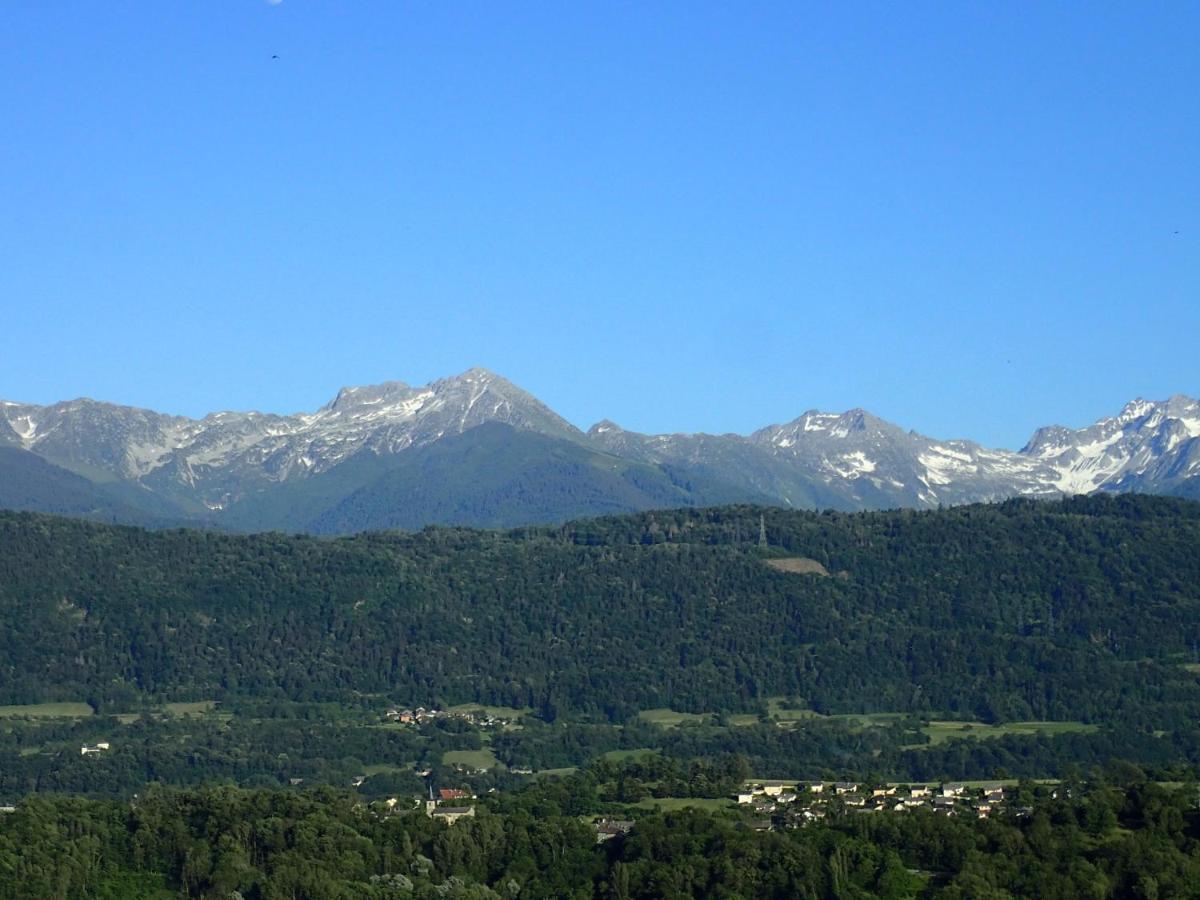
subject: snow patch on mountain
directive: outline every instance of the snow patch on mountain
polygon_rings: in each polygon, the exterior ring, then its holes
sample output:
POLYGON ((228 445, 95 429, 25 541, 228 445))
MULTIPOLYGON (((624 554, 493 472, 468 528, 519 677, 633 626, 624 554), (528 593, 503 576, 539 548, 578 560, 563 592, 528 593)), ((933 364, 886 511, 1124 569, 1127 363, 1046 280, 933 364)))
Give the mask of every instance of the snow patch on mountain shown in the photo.
POLYGON ((870 459, 861 451, 856 451, 842 456, 837 460, 827 462, 827 470, 843 478, 851 479, 858 478, 876 471, 876 463, 870 459))

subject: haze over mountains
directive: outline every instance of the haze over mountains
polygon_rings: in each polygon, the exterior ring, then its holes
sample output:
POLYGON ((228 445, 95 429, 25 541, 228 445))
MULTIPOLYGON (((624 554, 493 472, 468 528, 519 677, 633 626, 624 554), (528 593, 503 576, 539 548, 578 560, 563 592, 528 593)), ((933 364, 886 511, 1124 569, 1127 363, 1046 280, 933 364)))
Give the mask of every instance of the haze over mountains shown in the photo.
POLYGON ((1181 395, 1162 401, 1134 400, 1115 416, 1078 430, 1057 426, 1039 428, 1021 451, 985 448, 968 440, 938 440, 903 429, 858 409, 839 414, 812 410, 783 425, 769 425, 749 435, 643 435, 602 420, 584 434, 523 389, 484 369, 475 369, 418 388, 399 382, 345 389, 317 412, 292 415, 221 412, 197 420, 84 399, 39 406, 0 400, 0 507, 79 515, 138 524, 206 524, 242 530, 274 529, 331 533, 443 523, 501 526, 662 507, 752 502, 804 508, 924 508, 1021 496, 1046 497, 1100 491, 1136 491, 1200 497, 1200 402, 1181 395))

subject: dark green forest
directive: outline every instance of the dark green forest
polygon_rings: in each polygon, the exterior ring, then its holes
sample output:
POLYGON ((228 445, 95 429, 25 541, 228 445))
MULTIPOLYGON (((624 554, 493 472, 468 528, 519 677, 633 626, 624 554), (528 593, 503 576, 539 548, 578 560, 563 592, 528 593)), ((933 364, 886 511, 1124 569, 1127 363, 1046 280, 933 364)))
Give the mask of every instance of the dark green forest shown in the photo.
POLYGON ((28 514, 0 513, 0 702, 85 699, 99 710, 120 711, 146 697, 183 700, 245 696, 330 701, 372 692, 409 704, 487 703, 532 708, 547 722, 566 715, 618 722, 647 707, 716 712, 755 711, 768 696, 794 697, 821 713, 892 711, 998 721, 1039 719, 1119 722, 1128 729, 1171 730, 1200 711, 1200 685, 1193 670, 1200 634, 1200 505, 1176 499, 1132 495, 964 507, 932 512, 810 513, 740 507, 668 511, 503 532, 432 528, 416 533, 375 533, 334 540, 275 534, 236 536, 200 531, 150 531, 28 514), (766 559, 799 556, 819 562, 830 575, 777 572, 766 559))
POLYGON ((159 900, 178 896, 255 900, 382 900, 386 898, 747 898, 1013 898, 1200 897, 1200 820, 1194 789, 1166 788, 1140 778, 1132 766, 1126 783, 1105 772, 1052 789, 1025 782, 1016 789, 1025 806, 983 820, 917 811, 901 814, 835 814, 818 825, 764 832, 739 811, 637 812, 605 798, 608 773, 600 767, 481 802, 476 816, 447 827, 417 811, 397 812, 329 790, 299 793, 218 788, 184 791, 154 787, 132 802, 34 796, 0 817, 0 898, 159 900), (639 816, 628 833, 599 844, 590 820, 606 811, 639 816))

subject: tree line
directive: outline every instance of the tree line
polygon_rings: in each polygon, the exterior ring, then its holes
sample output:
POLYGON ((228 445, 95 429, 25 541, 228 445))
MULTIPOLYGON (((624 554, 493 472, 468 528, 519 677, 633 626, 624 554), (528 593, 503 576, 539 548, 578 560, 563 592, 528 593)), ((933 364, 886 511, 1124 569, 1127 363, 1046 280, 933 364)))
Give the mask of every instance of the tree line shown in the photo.
MULTIPOLYGON (((700 898, 967 898, 1192 897, 1200 880, 1200 819, 1193 790, 1171 790, 1147 781, 1134 766, 1115 767, 1053 788, 1024 784, 1018 789, 1028 804, 983 820, 916 810, 906 813, 839 814, 806 827, 763 832, 739 810, 658 812, 615 805, 604 797, 608 780, 622 778, 620 767, 599 767, 487 800, 475 816, 447 826, 419 812, 387 812, 330 789, 303 793, 221 787, 201 790, 150 789, 131 803, 70 797, 31 797, 0 817, 0 898, 162 900, 173 897, 241 898, 245 900, 333 900, 341 898, 700 898), (608 809, 635 818, 630 832, 599 844, 590 819, 608 809)), ((691 776, 720 780, 734 773, 718 767, 691 776)))

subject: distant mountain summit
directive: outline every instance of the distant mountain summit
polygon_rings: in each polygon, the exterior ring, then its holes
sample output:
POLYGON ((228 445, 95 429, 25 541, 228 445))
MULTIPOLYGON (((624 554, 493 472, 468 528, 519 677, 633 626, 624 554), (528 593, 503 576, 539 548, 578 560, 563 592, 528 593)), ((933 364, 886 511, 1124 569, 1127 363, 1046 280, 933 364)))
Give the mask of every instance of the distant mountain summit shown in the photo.
POLYGON ((749 435, 639 435, 604 419, 584 434, 527 392, 493 372, 478 368, 416 388, 400 381, 346 388, 313 413, 218 412, 198 420, 84 399, 40 406, 0 400, 0 506, 74 512, 117 521, 203 523, 227 527, 344 532, 383 526, 415 527, 432 522, 502 525, 647 508, 742 501, 851 510, 902 506, 923 508, 1020 496, 1045 497, 1099 491, 1137 491, 1200 496, 1200 403, 1181 394, 1164 401, 1134 400, 1117 415, 1082 429, 1044 426, 1018 451, 989 449, 967 440, 939 440, 908 431, 858 408, 840 414, 811 410, 785 424, 767 426, 749 435))
POLYGON ((358 454, 392 455, 461 433, 486 422, 498 422, 560 437, 580 437, 579 431, 520 388, 486 370, 478 368, 416 389, 398 381, 371 386, 343 388, 332 401, 312 414, 281 415, 252 412, 219 412, 194 420, 83 399, 41 407, 8 403, 0 406, 0 419, 17 436, 17 445, 61 467, 80 474, 134 481, 150 490, 173 498, 186 510, 220 510, 265 485, 324 473, 358 454))
POLYGON ((1063 494, 1088 493, 1099 489, 1169 493, 1200 472, 1200 401, 1177 394, 1168 400, 1159 402, 1138 399, 1127 404, 1118 416, 1101 420, 1084 429, 1072 430, 1058 425, 1038 429, 1020 453, 1027 457, 1045 461, 1058 474, 1052 486, 1063 494))

